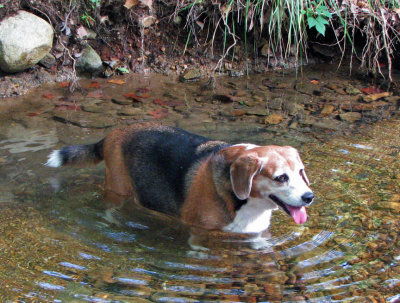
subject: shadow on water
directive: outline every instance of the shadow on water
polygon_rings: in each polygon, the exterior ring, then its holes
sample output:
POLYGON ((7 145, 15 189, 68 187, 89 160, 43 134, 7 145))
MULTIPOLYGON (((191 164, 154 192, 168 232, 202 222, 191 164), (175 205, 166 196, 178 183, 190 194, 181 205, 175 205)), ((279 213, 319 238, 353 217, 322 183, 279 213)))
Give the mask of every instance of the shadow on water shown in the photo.
MULTIPOLYGON (((187 116, 183 107, 169 112, 168 122, 215 138, 238 142, 292 144, 300 149, 317 198, 316 202, 309 210, 309 221, 303 225, 296 225, 281 211, 274 212, 270 229, 262 236, 268 248, 253 250, 254 239, 250 236, 195 230, 208 250, 193 251, 187 242, 191 234, 190 228, 173 218, 158 214, 130 204, 118 207, 104 203, 102 196, 104 165, 88 168, 63 168, 55 170, 42 166, 49 151, 64 144, 96 141, 108 131, 90 126, 82 127, 68 109, 61 114, 53 109, 82 102, 78 94, 69 96, 56 87, 37 91, 36 96, 49 93, 63 96, 53 105, 54 99, 35 103, 32 95, 23 98, 24 106, 9 109, 9 116, 1 122, 0 133, 0 208, 0 271, 1 297, 5 300, 22 302, 220 302, 396 302, 400 300, 399 184, 400 174, 400 120, 395 120, 357 126, 357 131, 312 131, 308 126, 283 130, 278 127, 259 124, 256 114, 247 120, 233 119, 215 112, 220 103, 211 101, 208 106, 197 108, 199 102, 190 105, 196 116, 187 116)), ((90 105, 106 107, 103 116, 119 116, 117 125, 140 118, 118 114, 119 107, 114 102, 104 105, 104 100, 119 97, 134 87, 150 86, 150 92, 156 91, 150 82, 133 84, 130 88, 105 89, 90 105)), ((195 84, 188 84, 180 99, 198 98, 195 84)), ((178 94, 182 89, 156 82, 160 91, 164 88, 178 94)), ((80 115, 91 111, 79 111, 80 115)))

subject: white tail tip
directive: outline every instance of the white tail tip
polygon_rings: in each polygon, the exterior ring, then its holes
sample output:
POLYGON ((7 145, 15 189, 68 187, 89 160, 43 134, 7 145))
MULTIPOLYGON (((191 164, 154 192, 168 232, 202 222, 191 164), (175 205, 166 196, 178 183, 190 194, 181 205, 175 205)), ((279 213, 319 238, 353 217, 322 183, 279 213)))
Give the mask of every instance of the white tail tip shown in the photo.
POLYGON ((53 167, 60 167, 62 164, 62 158, 60 152, 60 150, 52 150, 54 151, 50 154, 49 154, 47 162, 45 164, 46 166, 53 167))

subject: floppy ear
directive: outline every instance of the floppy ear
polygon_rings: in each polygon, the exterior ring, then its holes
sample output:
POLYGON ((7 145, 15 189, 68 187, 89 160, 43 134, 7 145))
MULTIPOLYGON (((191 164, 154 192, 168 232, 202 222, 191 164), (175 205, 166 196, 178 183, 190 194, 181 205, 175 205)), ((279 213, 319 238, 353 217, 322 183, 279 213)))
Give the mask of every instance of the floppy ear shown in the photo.
POLYGON ((240 157, 234 161, 230 168, 230 178, 233 190, 238 199, 243 200, 247 199, 249 197, 251 190, 253 178, 258 171, 261 167, 261 162, 256 154, 249 154, 240 157))

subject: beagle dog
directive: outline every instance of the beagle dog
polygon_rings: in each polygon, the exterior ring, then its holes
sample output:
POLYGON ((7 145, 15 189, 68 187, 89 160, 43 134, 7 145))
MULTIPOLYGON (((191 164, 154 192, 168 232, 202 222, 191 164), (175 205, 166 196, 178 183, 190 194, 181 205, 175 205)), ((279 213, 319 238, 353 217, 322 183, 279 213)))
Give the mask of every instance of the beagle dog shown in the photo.
POLYGON ((250 144, 230 144, 220 141, 216 141, 176 128, 145 123, 114 130, 102 140, 94 144, 67 146, 52 152, 49 156, 46 165, 52 167, 90 163, 97 163, 105 159, 105 191, 106 197, 126 199, 131 198, 144 207, 171 215, 178 215, 186 223, 208 229, 218 229, 238 233, 259 233, 269 228, 271 212, 279 208, 291 216, 296 224, 307 222, 307 213, 305 207, 313 202, 314 194, 310 189, 304 166, 296 149, 288 146, 261 146, 250 144))

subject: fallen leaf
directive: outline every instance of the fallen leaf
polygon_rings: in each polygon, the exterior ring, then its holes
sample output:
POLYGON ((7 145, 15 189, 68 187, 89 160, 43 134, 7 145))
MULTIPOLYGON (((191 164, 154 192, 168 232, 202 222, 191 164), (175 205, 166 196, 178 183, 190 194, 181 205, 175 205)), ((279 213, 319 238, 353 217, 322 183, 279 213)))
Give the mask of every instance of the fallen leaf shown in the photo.
POLYGON ((100 88, 100 86, 99 82, 95 81, 93 81, 89 86, 89 88, 96 88, 96 89, 100 88))
POLYGON ((168 116, 168 109, 157 109, 153 111, 149 111, 148 114, 152 116, 154 118, 158 120, 161 119, 166 118, 164 117, 168 116))
POLYGON ((125 8, 129 9, 134 6, 138 4, 139 2, 139 0, 126 0, 125 4, 124 5, 125 8))
POLYGON ((69 82, 65 81, 64 82, 60 82, 59 81, 58 86, 63 88, 68 87, 69 87, 69 82))
POLYGON ((54 98, 54 95, 50 93, 46 94, 43 94, 43 97, 47 99, 49 99, 49 100, 54 98))
POLYGON ((310 83, 313 84, 319 84, 319 81, 317 80, 310 80, 310 83))
POLYGON ((108 82, 110 83, 122 85, 122 84, 126 84, 125 83, 123 80, 119 79, 110 79, 108 82))
POLYGON ((385 92, 381 89, 375 86, 369 86, 371 87, 363 88, 360 90, 365 94, 374 94, 381 93, 385 92))
POLYGON ((137 102, 142 102, 142 101, 141 97, 137 96, 135 92, 130 93, 124 94, 124 97, 129 98, 137 102))

